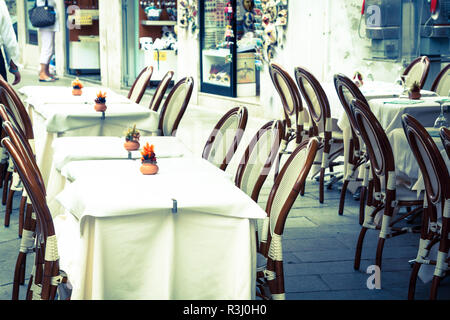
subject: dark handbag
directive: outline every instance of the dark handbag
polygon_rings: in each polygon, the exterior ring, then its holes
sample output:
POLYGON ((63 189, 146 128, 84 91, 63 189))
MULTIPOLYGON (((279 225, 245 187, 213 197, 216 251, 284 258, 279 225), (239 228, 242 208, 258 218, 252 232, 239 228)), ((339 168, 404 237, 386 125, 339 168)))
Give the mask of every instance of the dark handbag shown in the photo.
POLYGON ((56 17, 56 13, 54 7, 50 6, 48 6, 48 0, 46 0, 44 6, 37 6, 37 1, 35 2, 35 6, 30 10, 29 11, 29 17, 32 25, 36 28, 41 28, 51 26, 55 24, 56 17))

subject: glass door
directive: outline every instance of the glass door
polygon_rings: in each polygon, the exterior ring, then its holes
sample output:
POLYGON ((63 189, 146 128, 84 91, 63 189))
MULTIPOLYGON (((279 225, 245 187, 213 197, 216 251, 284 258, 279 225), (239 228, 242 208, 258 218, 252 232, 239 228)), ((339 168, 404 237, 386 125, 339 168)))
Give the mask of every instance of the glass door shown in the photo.
POLYGON ((200 0, 200 27, 201 91, 207 93, 236 97, 236 47, 235 43, 236 27, 236 21, 235 17, 236 9, 236 0, 200 0))

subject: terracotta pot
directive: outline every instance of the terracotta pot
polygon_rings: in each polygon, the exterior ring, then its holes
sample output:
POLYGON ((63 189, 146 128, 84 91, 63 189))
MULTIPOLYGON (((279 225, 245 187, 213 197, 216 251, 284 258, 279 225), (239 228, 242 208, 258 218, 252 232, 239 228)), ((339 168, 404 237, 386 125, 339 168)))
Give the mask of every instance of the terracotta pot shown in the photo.
POLYGON ((72 93, 74 96, 81 96, 82 94, 82 89, 79 89, 73 88, 72 93))
POLYGON ((139 141, 126 141, 124 144, 124 148, 128 151, 134 151, 139 150, 140 146, 140 145, 139 141))
POLYGON ((98 112, 102 112, 106 111, 107 107, 105 103, 96 103, 95 106, 95 110, 98 112))
POLYGON ((418 92, 411 92, 410 90, 409 94, 409 98, 413 100, 419 100, 421 97, 421 93, 417 91, 418 92))
POLYGON ((159 169, 159 167, 155 164, 148 162, 146 162, 144 161, 141 166, 140 169, 141 173, 145 175, 154 175, 158 173, 159 169))

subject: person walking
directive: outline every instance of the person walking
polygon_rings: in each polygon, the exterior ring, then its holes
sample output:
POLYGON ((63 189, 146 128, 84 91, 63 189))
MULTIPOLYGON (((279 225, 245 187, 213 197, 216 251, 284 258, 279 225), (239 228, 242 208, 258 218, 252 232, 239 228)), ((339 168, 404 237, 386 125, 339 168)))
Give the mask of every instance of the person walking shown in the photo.
MULTIPOLYGON (((53 7, 56 13, 55 24, 47 27, 39 28, 41 43, 40 65, 39 82, 53 82, 59 79, 50 74, 50 67, 49 69, 51 59, 55 52, 55 33, 59 31, 59 24, 57 4, 55 0, 47 0, 48 6, 53 7)), ((37 6, 46 6, 46 0, 36 0, 37 6)))
POLYGON ((13 85, 18 84, 21 80, 21 75, 17 64, 20 58, 20 53, 17 40, 16 35, 14 31, 11 19, 5 0, 0 0, 0 43, 4 50, 6 58, 3 55, 2 50, 0 50, 0 74, 7 82, 7 65, 9 69, 9 72, 14 75, 14 80, 13 85))

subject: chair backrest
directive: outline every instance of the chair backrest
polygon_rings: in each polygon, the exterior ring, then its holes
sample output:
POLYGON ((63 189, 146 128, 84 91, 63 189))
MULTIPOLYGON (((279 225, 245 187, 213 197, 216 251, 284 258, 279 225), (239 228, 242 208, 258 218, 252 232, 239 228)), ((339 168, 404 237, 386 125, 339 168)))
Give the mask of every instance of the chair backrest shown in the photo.
MULTIPOLYGON (((267 202, 266 211, 269 217, 269 238, 273 239, 275 234, 279 236, 283 234, 285 224, 289 211, 297 198, 301 188, 307 178, 315 158, 319 145, 319 141, 314 137, 301 143, 292 153, 283 167, 276 180, 272 188, 267 202)), ((271 244, 269 240, 268 245, 271 244)))
POLYGON ((430 66, 430 62, 429 58, 425 56, 422 56, 417 58, 410 63, 405 70, 403 74, 408 76, 406 83, 407 88, 411 87, 414 82, 418 82, 420 84, 420 88, 423 89, 429 72, 430 66))
POLYGON ((330 109, 328 99, 322 87, 316 78, 308 71, 304 68, 300 67, 295 67, 295 76, 301 93, 307 104, 310 116, 316 127, 319 132, 324 132, 331 136, 332 128, 332 122, 330 109))
POLYGON ((129 99, 136 103, 140 103, 143 97, 148 86, 153 72, 153 68, 152 66, 148 66, 142 70, 136 79, 131 88, 128 95, 128 99, 129 99))
POLYGON ((152 110, 156 112, 158 111, 165 94, 170 83, 174 75, 174 71, 168 71, 158 85, 149 105, 150 110, 152 110))
POLYGON ((303 128, 305 121, 309 120, 304 118, 303 107, 300 94, 297 86, 294 81, 290 76, 288 72, 284 70, 281 66, 275 63, 271 63, 269 69, 272 81, 280 97, 283 107, 285 118, 287 128, 292 128, 291 117, 295 115, 295 128, 297 135, 297 143, 301 142, 303 128))
POLYGON ((415 118, 405 113, 402 117, 403 128, 408 141, 419 166, 423 177, 426 191, 429 199, 434 204, 444 201, 448 191, 450 178, 444 159, 443 159, 439 150, 432 138, 423 126, 415 118))
POLYGON ((248 117, 248 109, 244 106, 237 107, 230 110, 219 120, 208 139, 204 149, 202 157, 220 168, 220 169, 225 171, 228 165, 232 159, 239 145, 247 125, 248 117))
POLYGON ((450 64, 449 64, 443 68, 438 75, 434 81, 431 88, 431 91, 435 92, 440 96, 445 96, 443 97, 449 96, 450 92, 450 64))
POLYGON ((370 161, 374 174, 380 178, 385 176, 385 191, 389 183, 393 183, 395 176, 395 164, 391 146, 386 134, 378 120, 371 111, 367 104, 359 100, 354 99, 351 104, 353 114, 362 138, 366 146, 370 161))
POLYGON ((179 123, 180 123, 189 103, 192 93, 193 89, 194 81, 192 77, 185 77, 178 82, 172 89, 164 103, 160 116, 159 128, 161 135, 166 136, 175 136, 179 123))
POLYGON ((17 147, 23 158, 27 159, 31 167, 32 172, 36 174, 36 178, 42 191, 46 194, 45 188, 45 184, 38 166, 36 162, 34 154, 32 148, 24 135, 20 131, 13 123, 9 121, 8 116, 5 112, 6 110, 3 105, 0 105, 0 115, 3 121, 2 126, 4 130, 6 135, 17 147))
POLYGON ((0 76, 0 103, 4 105, 8 110, 8 112, 12 118, 11 120, 18 124, 24 134, 28 139, 33 140, 34 136, 31 120, 26 109, 21 100, 13 88, 0 76))
POLYGON ((450 160, 450 130, 444 127, 442 127, 440 133, 441 139, 447 154, 450 160))
POLYGON ((238 167, 235 179, 236 186, 242 190, 256 202, 258 202, 259 193, 276 159, 284 133, 284 128, 281 121, 270 121, 260 128, 250 142, 238 167))
MULTIPOLYGON (((14 135, 12 133, 11 136, 3 139, 2 144, 7 150, 11 157, 33 207, 36 217, 36 221, 39 227, 35 229, 37 242, 36 246, 35 273, 35 278, 30 280, 37 284, 40 284, 42 289, 39 295, 42 300, 51 300, 55 298, 57 287, 55 283, 60 273, 59 266, 59 259, 57 243, 52 217, 46 203, 46 198, 45 193, 37 179, 38 175, 33 168, 29 157, 24 156, 25 152, 22 145, 13 139, 14 135)), ((12 125, 7 122, 2 124, 5 130, 13 130, 12 125)))
POLYGON ((352 130, 352 135, 355 142, 359 142, 355 135, 356 134, 360 136, 350 105, 353 99, 357 99, 363 102, 367 105, 369 105, 366 99, 362 93, 356 85, 351 79, 346 76, 342 74, 336 74, 334 77, 334 83, 339 99, 344 110, 347 116, 351 126, 352 130))

